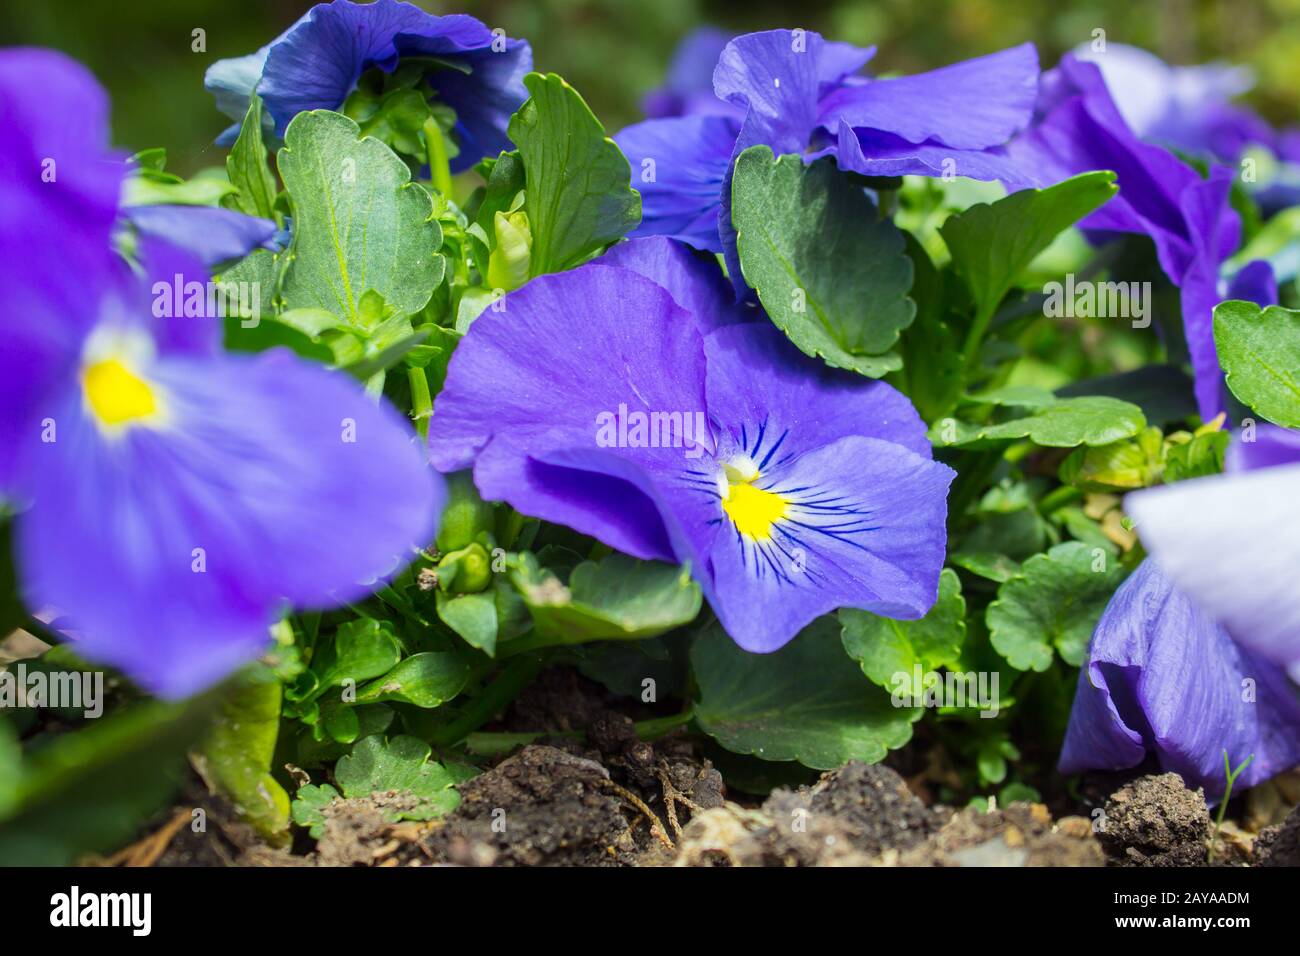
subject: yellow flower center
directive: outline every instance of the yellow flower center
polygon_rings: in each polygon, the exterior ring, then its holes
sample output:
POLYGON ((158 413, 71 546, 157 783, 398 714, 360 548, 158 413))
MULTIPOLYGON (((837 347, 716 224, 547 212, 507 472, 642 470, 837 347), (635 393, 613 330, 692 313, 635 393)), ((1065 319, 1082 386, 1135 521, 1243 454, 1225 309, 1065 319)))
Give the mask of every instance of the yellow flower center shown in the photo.
POLYGON ((91 409, 102 425, 115 426, 153 417, 158 413, 158 404, 153 390, 147 382, 136 375, 117 359, 107 359, 85 366, 82 377, 84 394, 91 409))
POLYGON ((785 516, 788 502, 780 495, 760 489, 748 482, 730 484, 722 502, 723 509, 733 522, 739 532, 757 540, 766 540, 770 538, 773 524, 785 516))

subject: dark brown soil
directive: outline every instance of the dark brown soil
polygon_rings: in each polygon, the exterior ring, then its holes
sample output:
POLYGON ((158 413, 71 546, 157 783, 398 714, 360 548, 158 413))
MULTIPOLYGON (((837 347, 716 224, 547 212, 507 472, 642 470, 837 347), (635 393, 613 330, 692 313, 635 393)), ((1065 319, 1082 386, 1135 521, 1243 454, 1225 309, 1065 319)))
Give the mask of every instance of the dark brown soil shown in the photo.
POLYGON ((1271 867, 1282 866, 1300 866, 1300 807, 1297 807, 1283 823, 1270 826, 1261 832, 1255 842, 1256 865, 1271 867))
MULTIPOLYGON (((933 767, 918 753, 892 758, 908 779, 884 764, 851 763, 805 786, 776 788, 761 802, 727 790, 723 777, 689 736, 679 733, 651 742, 639 740, 633 721, 659 715, 653 708, 615 696, 569 668, 550 669, 507 710, 494 730, 542 729, 554 734, 506 758, 460 786, 461 806, 441 821, 388 823, 407 796, 397 792, 335 802, 326 808, 324 832, 318 842, 297 831, 293 851, 269 849, 236 818, 230 807, 194 782, 179 807, 155 821, 143 838, 161 833, 181 808, 203 808, 207 829, 176 828, 156 865, 486 866, 1204 866, 1212 827, 1202 792, 1188 790, 1176 774, 1093 776, 1085 781, 1084 805, 1057 800, 1057 818, 1041 803, 957 810, 932 803, 933 767)), ((1300 861, 1299 810, 1253 839, 1249 831, 1227 824, 1215 845, 1215 865, 1297 865, 1300 861)), ((1278 821, 1294 802, 1280 788, 1270 811, 1278 821)))
POLYGON ((604 866, 635 862, 638 847, 623 811, 621 797, 612 789, 609 771, 597 762, 549 746, 531 746, 462 786, 462 805, 424 842, 435 860, 466 865, 559 865, 604 866))
POLYGON ((1098 822, 1098 837, 1112 865, 1127 866, 1172 866, 1179 867, 1204 865, 1210 830, 1210 818, 1203 792, 1189 790, 1175 772, 1141 777, 1115 791, 1106 802, 1098 822))

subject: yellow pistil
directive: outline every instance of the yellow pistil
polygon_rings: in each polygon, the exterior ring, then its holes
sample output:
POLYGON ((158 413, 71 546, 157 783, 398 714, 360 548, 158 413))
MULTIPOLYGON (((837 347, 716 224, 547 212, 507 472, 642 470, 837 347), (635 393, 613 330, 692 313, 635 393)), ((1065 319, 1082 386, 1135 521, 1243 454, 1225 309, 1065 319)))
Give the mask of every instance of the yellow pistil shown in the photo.
POLYGON ((117 359, 106 359, 86 366, 82 375, 83 390, 88 404, 102 425, 116 426, 154 417, 158 412, 158 404, 153 390, 147 382, 135 374, 117 359))
POLYGON ((740 533, 761 541, 769 540, 773 523, 786 516, 787 500, 777 494, 760 489, 748 482, 730 484, 722 501, 723 510, 731 519, 740 533))

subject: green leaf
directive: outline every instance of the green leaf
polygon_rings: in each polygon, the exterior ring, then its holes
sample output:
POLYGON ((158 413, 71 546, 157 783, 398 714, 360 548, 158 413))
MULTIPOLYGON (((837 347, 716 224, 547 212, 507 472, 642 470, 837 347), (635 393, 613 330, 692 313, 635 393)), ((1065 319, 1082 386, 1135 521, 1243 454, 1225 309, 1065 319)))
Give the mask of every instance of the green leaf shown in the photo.
POLYGON ((436 599, 438 615, 442 621, 468 643, 491 656, 495 655, 499 626, 495 594, 491 592, 452 595, 439 591, 436 599))
POLYGON ((1114 196, 1118 190, 1113 172, 1097 171, 1079 175, 1046 189, 1023 189, 991 204, 978 204, 947 220, 940 231, 952 255, 953 267, 966 283, 973 297, 977 316, 991 317, 1004 296, 1035 257, 1049 246, 1056 236, 1114 196))
POLYGON ((531 73, 523 80, 531 95, 510 121, 508 132, 524 161, 526 186, 524 207, 532 233, 531 276, 567 270, 589 259, 636 227, 641 220, 641 197, 632 187, 629 163, 576 91, 558 75, 531 73))
POLYGON ((1019 569, 1019 564, 1007 556, 996 552, 957 552, 949 556, 949 562, 984 579, 1001 583, 1011 579, 1019 569))
POLYGON ((979 773, 981 785, 1000 784, 1005 780, 1007 772, 1006 756, 1003 751, 1004 739, 995 737, 981 742, 977 755, 977 768, 979 773))
POLYGON ((1149 422, 1159 425, 1183 421, 1197 412, 1191 377, 1182 368, 1168 365, 1151 364, 1125 372, 1074 381, 1057 390, 1058 397, 1071 397, 1089 395, 1104 395, 1124 400, 1139 406, 1149 422))
POLYGON ((496 213, 513 211, 518 195, 526 187, 526 175, 522 159, 518 151, 501 153, 496 159, 482 163, 477 167, 486 182, 475 216, 475 221, 484 231, 485 235, 491 236, 496 213))
POLYGON ((358 684, 387 673, 398 663, 401 654, 400 645, 389 624, 371 619, 347 621, 339 627, 332 643, 326 644, 312 665, 311 674, 317 680, 314 689, 307 699, 318 697, 328 689, 341 686, 348 680, 358 684))
POLYGON ((1229 432, 1216 430, 1194 435, 1190 441, 1179 444, 1170 444, 1166 452, 1163 480, 1167 483, 1218 474, 1223 471, 1226 451, 1230 441, 1229 432))
POLYGON ((217 206, 227 197, 235 193, 236 187, 230 182, 224 169, 209 168, 201 170, 187 181, 171 174, 142 169, 124 179, 122 202, 123 206, 158 205, 186 205, 217 206))
POLYGON ((807 166, 798 155, 775 157, 768 146, 753 146, 737 159, 732 185, 732 215, 742 272, 774 323, 806 354, 822 358, 830 365, 877 377, 901 367, 901 360, 894 350, 900 331, 913 322, 916 306, 908 296, 913 276, 912 262, 905 253, 903 234, 889 221, 880 219, 860 180, 839 170, 830 158, 807 166))
POLYGON ((308 828, 310 836, 314 839, 320 839, 324 834, 326 819, 324 809, 341 795, 329 784, 317 785, 308 784, 299 787, 291 806, 291 815, 294 823, 308 828))
POLYGON ((432 114, 427 94, 422 90, 410 88, 389 90, 374 105, 374 110, 364 119, 354 114, 363 135, 376 138, 400 152, 414 156, 421 156, 424 152, 421 132, 424 124, 432 114))
POLYGON ((1096 446, 1105 445, 1134 436, 1146 426, 1146 420, 1139 407, 1117 399, 1101 396, 1089 396, 1075 398, 1051 399, 1050 403, 1036 407, 1032 415, 994 424, 974 424, 948 419, 937 421, 930 430, 931 439, 938 445, 977 448, 991 447, 1026 438, 1041 446, 1068 448, 1081 445, 1096 446))
POLYGON ((917 307, 915 320, 903 331, 901 352, 903 367, 900 373, 902 390, 912 401, 924 421, 933 421, 948 415, 959 399, 965 383, 961 336, 950 321, 945 282, 948 274, 937 271, 926 252, 912 234, 905 232, 906 250, 913 263, 914 279, 910 294, 917 307))
POLYGON ((421 652, 405 659, 385 675, 368 684, 358 692, 357 703, 369 703, 385 701, 397 701, 428 709, 440 706, 460 693, 468 680, 470 669, 468 661, 459 654, 454 652, 421 652))
POLYGON ((915 681, 914 668, 919 667, 921 678, 940 667, 953 664, 958 660, 965 635, 965 604, 956 572, 946 567, 940 574, 937 601, 929 612, 920 620, 904 621, 885 618, 860 609, 845 608, 838 612, 844 648, 850 657, 857 661, 868 678, 877 685, 918 697, 924 686, 915 681), (904 684, 898 680, 900 674, 907 678, 904 684))
POLYGON ((227 171, 230 182, 239 192, 224 198, 225 204, 249 215, 275 220, 274 204, 277 193, 276 181, 268 165, 268 154, 263 139, 263 111, 261 98, 254 92, 237 138, 227 159, 227 171))
POLYGON ((241 816, 265 838, 277 845, 287 844, 290 812, 290 798, 270 772, 278 734, 281 714, 281 684, 271 673, 250 674, 245 682, 227 690, 210 734, 199 750, 196 761, 206 782, 230 799, 241 816))
POLYGON ((1018 575, 1000 586, 997 600, 988 606, 986 618, 993 646, 1016 670, 1046 671, 1051 664, 1054 648, 1069 665, 1081 665, 1095 626, 1111 597, 1125 575, 1121 566, 1103 550, 1072 541, 1055 546, 1047 552, 1026 559, 1018 575))
POLYGON ((1292 428, 1300 427, 1300 312, 1273 306, 1263 309, 1251 302, 1228 301, 1217 305, 1214 314, 1214 337, 1220 363, 1226 371, 1228 387, 1239 400, 1263 417, 1279 425, 1292 428))
POLYGON ((1160 475, 1160 456, 1163 436, 1158 428, 1148 427, 1141 432, 1136 440, 1127 440, 1099 446, 1078 448, 1060 465, 1059 474, 1062 481, 1088 491, 1105 491, 1128 490, 1145 487, 1155 483, 1160 475))
POLYGON ((598 562, 584 562, 573 568, 566 585, 554 573, 542 567, 533 555, 524 553, 511 569, 511 580, 530 611, 538 634, 556 643, 574 644, 597 640, 638 639, 655 636, 693 620, 701 607, 702 597, 698 585, 691 579, 688 567, 639 560, 614 552, 598 562))
POLYGON ((362 738, 355 746, 351 754, 340 759, 335 768, 335 778, 347 798, 359 798, 378 792, 397 791, 410 794, 420 799, 421 807, 394 813, 392 819, 433 819, 453 810, 459 803, 459 796, 453 788, 458 777, 438 763, 430 760, 431 748, 428 743, 410 736, 396 736, 387 741, 376 735, 362 738))
POLYGON ((876 762, 911 739, 911 723, 920 716, 920 708, 894 707, 890 694, 867 681, 858 665, 844 653, 837 618, 828 615, 810 624, 790 643, 772 654, 751 654, 738 647, 716 623, 695 641, 691 656, 700 697, 694 712, 699 726, 728 750, 774 761, 796 760, 814 769, 833 769, 852 759, 876 762))
POLYGON ((8 718, 0 716, 0 821, 11 813, 18 802, 18 793, 22 772, 22 749, 15 730, 8 718))
MULTIPOLYGON (((286 257, 267 249, 256 249, 223 272, 219 277, 220 282, 242 284, 247 287, 256 286, 257 309, 255 316, 230 316, 240 321, 234 323, 234 334, 238 336, 250 328, 257 329, 261 323, 255 324, 250 320, 272 317, 276 314, 279 295, 279 289, 286 257)), ((246 300, 251 312, 253 294, 250 289, 246 300)), ((232 331, 228 324, 227 335, 229 339, 232 331)))
POLYGON ((185 753, 203 737, 216 702, 211 693, 182 703, 143 702, 86 724, 84 728, 56 736, 26 757, 15 782, 11 765, 5 798, 9 812, 0 816, 0 859, 10 866, 71 865, 84 853, 106 851, 129 841, 152 814, 164 808, 180 787, 185 774, 185 753))
POLYGON ((301 112, 290 122, 278 160, 279 172, 291 196, 294 219, 293 242, 281 291, 286 309, 317 308, 328 310, 352 326, 366 328, 361 302, 366 292, 376 292, 397 316, 420 312, 443 276, 443 266, 434 259, 443 239, 428 192, 411 181, 408 166, 384 144, 370 137, 360 137, 356 123, 341 114, 318 110, 301 112))

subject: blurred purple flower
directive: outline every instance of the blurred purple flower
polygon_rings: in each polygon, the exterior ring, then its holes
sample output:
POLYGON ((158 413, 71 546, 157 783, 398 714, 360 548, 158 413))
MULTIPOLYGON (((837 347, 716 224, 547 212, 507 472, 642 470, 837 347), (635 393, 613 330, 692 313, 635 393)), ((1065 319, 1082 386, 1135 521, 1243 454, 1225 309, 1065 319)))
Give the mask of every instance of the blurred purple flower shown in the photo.
MULTIPOLYGON (((433 98, 455 110, 459 154, 451 163, 453 173, 468 169, 483 158, 512 148, 506 133, 509 119, 528 97, 522 81, 533 65, 529 43, 506 37, 469 15, 434 16, 409 3, 387 0, 365 3, 337 0, 315 6, 275 40, 248 56, 218 61, 206 72, 205 85, 221 110, 237 122, 243 119, 251 92, 260 94, 277 135, 282 136, 290 120, 300 111, 316 109, 339 110, 365 71, 375 68, 391 73, 403 59, 427 60, 429 69, 424 79, 433 98)), ((235 127, 223 134, 223 140, 234 136, 235 127)))
POLYGON ((1240 643, 1288 668, 1293 678, 1300 682, 1300 590, 1295 583, 1300 561, 1300 432, 1261 424, 1253 436, 1247 431, 1239 432, 1229 450, 1226 473, 1133 493, 1126 498, 1125 507, 1135 520, 1144 545, 1170 578, 1240 643))
POLYGON ((1253 177, 1242 181, 1266 214, 1300 203, 1300 134, 1295 129, 1276 130, 1254 111, 1231 101, 1251 88, 1255 80, 1248 68, 1217 63, 1189 66, 1170 66, 1148 51, 1122 44, 1109 43, 1104 53, 1093 51, 1088 43, 1073 51, 1079 59, 1095 63, 1101 70, 1108 89, 1130 129, 1143 140, 1196 156, 1236 164, 1249 152, 1257 161, 1253 177))
POLYGON ((151 204, 121 207, 121 217, 141 235, 166 242, 195 256, 205 267, 212 268, 241 259, 257 248, 277 250, 276 236, 278 229, 274 221, 219 207, 195 205, 151 204))
POLYGON ((643 101, 643 111, 649 119, 706 114, 740 114, 735 107, 718 99, 713 89, 713 74, 720 56, 732 35, 711 25, 695 29, 680 43, 671 62, 664 86, 648 93, 643 101))
POLYGON ((637 557, 687 563, 727 631, 741 647, 761 653, 778 649, 814 618, 841 606, 861 607, 886 616, 915 619, 934 603, 945 549, 946 490, 954 472, 932 460, 924 424, 906 398, 886 384, 830 368, 802 354, 754 310, 738 306, 715 262, 665 238, 632 241, 578 270, 536 279, 478 318, 456 350, 430 426, 431 460, 444 472, 473 466, 475 482, 485 499, 506 501, 524 513, 566 525, 637 557))
POLYGON ((1273 145, 1273 130, 1259 115, 1230 101, 1251 89, 1254 81, 1249 69, 1220 63, 1173 67, 1145 49, 1108 41, 1104 52, 1093 51, 1090 44, 1082 44, 1072 52, 1081 61, 1093 63, 1099 68, 1111 96, 1130 130, 1143 140, 1172 147, 1186 153, 1212 157, 1227 163, 1235 163, 1250 144, 1273 145))
POLYGON ((740 277, 730 216, 718 214, 729 207, 730 172, 739 153, 752 145, 767 144, 777 154, 801 154, 809 161, 830 155, 845 169, 871 176, 952 175, 1025 184, 1020 169, 1001 153, 1000 147, 1030 122, 1037 92, 1038 68, 1036 49, 1028 44, 921 74, 880 80, 855 75, 876 51, 828 41, 815 32, 775 30, 738 36, 725 45, 712 76, 716 101, 732 108, 720 114, 694 106, 684 115, 645 121, 623 129, 615 138, 641 177, 635 184, 643 198, 643 219, 634 236, 669 235, 710 251, 726 253, 730 275, 740 277), (647 178, 648 160, 653 160, 654 178, 647 178))
POLYGON ((146 236, 140 244, 141 276, 111 253, 124 164, 107 152, 107 100, 90 73, 52 50, 13 50, 0 53, 0 113, 7 133, 0 148, 0 322, 6 346, 0 357, 0 489, 19 510, 13 520, 21 587, 29 608, 55 613, 86 658, 119 667, 143 686, 166 697, 184 696, 215 681, 268 647, 268 629, 289 606, 323 607, 358 598, 431 535, 444 492, 414 444, 412 430, 392 407, 371 402, 354 381, 281 352, 241 357, 220 352, 221 321, 213 316, 182 316, 169 309, 175 282, 204 284, 207 273, 187 256, 146 236))
MULTIPOLYGON (((1222 264, 1238 249, 1241 233, 1240 219, 1229 203, 1234 171, 1224 166, 1212 165, 1207 179, 1164 148, 1143 142, 1130 130, 1111 97, 1098 67, 1067 54, 1056 68, 1044 75, 1034 126, 1011 143, 1007 151, 1027 177, 1036 177, 1040 184, 1051 184, 1090 170, 1114 170, 1118 176, 1119 194, 1080 222, 1081 229, 1099 239, 1118 233, 1145 234, 1152 238, 1163 271, 1180 290, 1184 332, 1195 378, 1196 397, 1201 416, 1209 421, 1225 408, 1223 381, 1213 340, 1212 309, 1229 291, 1221 273, 1222 264)), ((1238 285, 1238 295, 1260 295, 1261 306, 1276 302, 1276 284, 1262 274, 1267 264, 1253 266, 1238 285)))
POLYGON ((1165 575, 1154 559, 1147 559, 1117 591, 1098 624, 1080 677, 1059 766, 1062 773, 1130 768, 1153 754, 1162 769, 1179 773, 1190 787, 1201 786, 1213 801, 1225 791, 1224 750, 1233 767, 1253 757, 1239 781, 1249 787, 1300 763, 1300 697, 1281 667, 1237 643, 1165 575))

